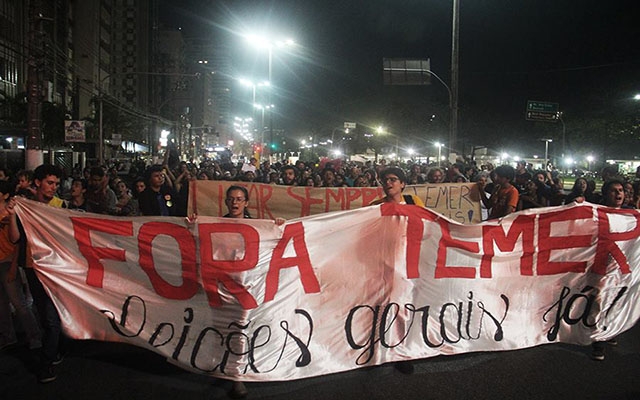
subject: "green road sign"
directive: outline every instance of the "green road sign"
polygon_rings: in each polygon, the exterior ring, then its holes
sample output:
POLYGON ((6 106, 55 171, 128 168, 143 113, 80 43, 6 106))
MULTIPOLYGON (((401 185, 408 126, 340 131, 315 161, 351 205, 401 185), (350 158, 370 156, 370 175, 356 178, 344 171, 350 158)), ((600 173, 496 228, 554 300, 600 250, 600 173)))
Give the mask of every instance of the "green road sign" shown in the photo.
POLYGON ((542 121, 555 122, 558 120, 559 103, 548 102, 540 101, 528 101, 526 111, 526 120, 542 121))

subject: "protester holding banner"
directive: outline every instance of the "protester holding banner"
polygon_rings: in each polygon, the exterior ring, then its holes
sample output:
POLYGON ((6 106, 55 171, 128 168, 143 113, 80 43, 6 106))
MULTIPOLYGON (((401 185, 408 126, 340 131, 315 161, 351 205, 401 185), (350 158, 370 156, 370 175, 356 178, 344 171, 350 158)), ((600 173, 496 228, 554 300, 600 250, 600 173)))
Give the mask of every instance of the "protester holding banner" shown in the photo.
MULTIPOLYGON (((54 367, 62 361, 61 346, 62 334, 60 318, 54 304, 36 275, 31 257, 31 253, 28 247, 29 240, 26 236, 23 228, 14 211, 15 199, 11 199, 6 207, 9 214, 9 237, 12 243, 20 243, 18 259, 18 265, 25 267, 25 272, 41 322, 42 331, 42 349, 39 362, 38 379, 40 383, 53 382, 56 378, 54 367)), ((36 187, 35 200, 59 208, 67 208, 67 203, 56 196, 62 174, 62 170, 58 167, 51 165, 41 165, 34 170, 34 183, 36 187)))
POLYGON ((385 202, 393 202, 401 204, 412 204, 424 207, 424 202, 418 197, 414 195, 403 195, 402 193, 406 185, 406 177, 404 172, 402 169, 395 167, 390 167, 380 172, 380 180, 382 184, 385 195, 385 197, 374 201, 369 205, 374 205, 381 204, 385 202))
MULTIPOLYGON (((223 217, 230 218, 252 218, 246 208, 249 200, 249 193, 245 187, 233 185, 229 187, 226 192, 225 203, 229 212, 223 217)), ((242 398, 247 396, 248 390, 242 381, 233 381, 231 391, 229 395, 233 398, 242 398)))
POLYGON ((0 214, 3 218, 0 224, 0 349, 17 343, 17 339, 12 318, 10 304, 14 307, 16 316, 25 332, 29 348, 33 350, 42 348, 41 335, 36 318, 27 299, 23 290, 22 277, 17 265, 17 247, 10 241, 8 221, 4 219, 8 216, 7 201, 12 191, 9 181, 0 181, 0 214))
POLYGON ((249 193, 245 187, 239 186, 234 185, 229 187, 226 192, 225 203, 228 209, 228 213, 223 217, 230 218, 251 218, 251 217, 246 207, 247 207, 249 199, 249 193))
MULTIPOLYGON (((416 205, 421 207, 425 207, 423 201, 418 197, 414 195, 403 195, 402 192, 406 185, 406 177, 402 169, 395 167, 390 167, 380 171, 380 180, 382 184, 385 195, 383 198, 373 201, 371 205, 381 204, 387 202, 394 202, 400 204, 405 204, 416 205)), ((402 373, 407 374, 413 373, 414 368, 412 363, 409 361, 403 361, 394 363, 395 368, 402 373)))
MULTIPOLYGON (((515 171, 513 167, 506 165, 501 165, 494 170, 496 178, 495 181, 496 186, 489 199, 483 196, 480 197, 485 206, 490 209, 489 215, 488 219, 498 219, 514 212, 518 206, 519 198, 519 194, 517 189, 512 183, 515 176, 515 171)), ((484 190, 483 182, 478 182, 479 189, 484 190)))
MULTIPOLYGON (((603 199, 602 204, 609 207, 616 208, 630 208, 624 204, 624 181, 614 178, 604 183, 601 191, 603 199)), ((613 338, 606 342, 601 341, 597 341, 592 344, 592 350, 591 359, 598 361, 603 361, 605 358, 605 348, 607 343, 613 346, 617 345, 617 339, 613 338)))

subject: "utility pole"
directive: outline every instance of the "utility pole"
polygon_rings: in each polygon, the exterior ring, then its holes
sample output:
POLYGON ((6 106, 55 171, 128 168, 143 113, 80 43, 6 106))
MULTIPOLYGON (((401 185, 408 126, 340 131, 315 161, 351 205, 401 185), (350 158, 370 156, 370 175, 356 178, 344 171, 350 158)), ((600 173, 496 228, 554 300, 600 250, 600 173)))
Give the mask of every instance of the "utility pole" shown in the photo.
POLYGON ((40 0, 31 0, 29 7, 29 20, 27 69, 27 125, 25 167, 32 170, 43 163, 41 119, 42 97, 41 61, 43 57, 43 47, 41 25, 43 18, 40 12, 41 8, 40 0))
POLYGON ((459 11, 460 7, 459 0, 453 0, 452 42, 451 75, 451 91, 452 95, 451 108, 450 123, 449 144, 450 152, 456 152, 457 146, 457 133, 458 111, 458 60, 459 38, 459 11))

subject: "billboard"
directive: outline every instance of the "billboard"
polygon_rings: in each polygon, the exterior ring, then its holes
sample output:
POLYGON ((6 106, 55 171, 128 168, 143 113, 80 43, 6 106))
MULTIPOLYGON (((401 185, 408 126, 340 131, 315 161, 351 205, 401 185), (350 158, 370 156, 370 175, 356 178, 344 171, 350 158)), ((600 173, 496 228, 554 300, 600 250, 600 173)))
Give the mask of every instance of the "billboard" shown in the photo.
POLYGON ((78 142, 82 143, 86 142, 85 121, 75 120, 65 120, 65 142, 78 142))
POLYGON ((388 58, 383 58, 383 79, 384 85, 430 85, 431 74, 430 59, 410 59, 388 58))

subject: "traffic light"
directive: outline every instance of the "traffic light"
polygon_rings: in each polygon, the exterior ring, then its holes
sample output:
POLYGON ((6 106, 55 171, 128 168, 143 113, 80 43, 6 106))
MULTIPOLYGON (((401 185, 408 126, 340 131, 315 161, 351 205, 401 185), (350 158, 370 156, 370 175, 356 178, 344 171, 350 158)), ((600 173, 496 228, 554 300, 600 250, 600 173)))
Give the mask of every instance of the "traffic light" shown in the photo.
POLYGON ((273 142, 270 144, 270 148, 273 150, 277 150, 277 143, 273 142))

